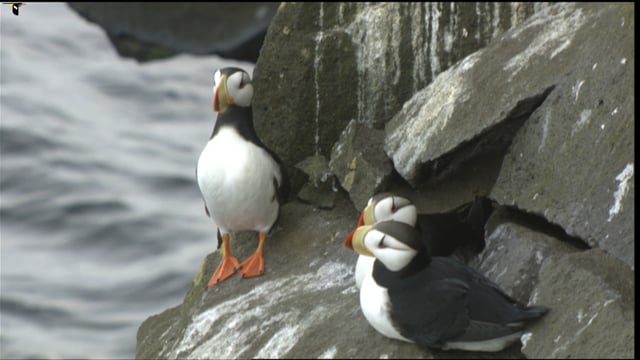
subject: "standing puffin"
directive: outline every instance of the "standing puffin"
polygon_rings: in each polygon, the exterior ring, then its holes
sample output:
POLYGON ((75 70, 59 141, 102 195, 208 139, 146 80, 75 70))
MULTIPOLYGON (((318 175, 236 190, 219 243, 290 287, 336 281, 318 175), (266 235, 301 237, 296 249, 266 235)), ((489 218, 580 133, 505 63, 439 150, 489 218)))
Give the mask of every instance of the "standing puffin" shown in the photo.
POLYGON ((431 257, 422 242, 418 231, 413 227, 397 221, 385 221, 369 226, 360 226, 347 244, 348 248, 366 256, 375 257, 372 273, 365 277, 360 292, 361 309, 370 324, 379 332, 388 337, 418 344, 425 347, 446 350, 487 351, 500 351, 515 341, 521 336, 525 323, 541 317, 549 310, 545 307, 523 305, 508 295, 496 284, 461 262, 448 257, 431 257))
POLYGON ((288 178, 282 162, 277 155, 263 144, 256 134, 253 123, 251 104, 253 93, 253 86, 249 73, 233 66, 215 71, 213 93, 213 109, 218 115, 210 139, 199 157, 196 170, 196 178, 205 203, 205 211, 218 227, 218 247, 222 243, 223 254, 221 262, 208 283, 209 287, 227 279, 237 271, 244 277, 253 277, 261 275, 264 271, 263 248, 267 234, 277 220, 280 206, 286 199, 289 189, 288 178), (259 242, 254 254, 241 264, 232 254, 230 244, 230 231, 255 231, 259 233, 259 242))
MULTIPOLYGON (((422 242, 432 256, 448 256, 456 252, 466 258, 479 253, 484 247, 484 226, 493 209, 490 202, 487 198, 477 197, 471 202, 462 205, 448 212, 431 214, 425 213, 418 214, 416 207, 411 201, 404 197, 390 193, 379 193, 370 198, 357 223, 357 227, 365 225, 373 225, 378 222, 391 220, 401 222, 417 228, 421 238, 422 242)), ((366 272, 370 272, 373 262, 371 257, 360 255, 357 260, 355 275, 357 288, 359 288, 366 272)), ((344 240, 345 244, 354 234, 356 230, 352 230, 344 240)))

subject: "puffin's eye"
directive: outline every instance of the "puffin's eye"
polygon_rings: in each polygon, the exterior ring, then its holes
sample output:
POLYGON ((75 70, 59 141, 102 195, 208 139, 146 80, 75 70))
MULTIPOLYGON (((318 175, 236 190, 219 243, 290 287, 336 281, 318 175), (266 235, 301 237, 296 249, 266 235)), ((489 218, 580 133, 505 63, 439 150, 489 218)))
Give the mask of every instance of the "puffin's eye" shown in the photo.
POLYGON ((384 243, 384 239, 386 235, 384 236, 380 239, 379 245, 378 243, 378 248, 384 248, 387 246, 384 243))
POLYGON ((245 87, 249 81, 248 75, 247 75, 243 73, 241 77, 241 82, 240 80, 239 88, 241 89, 245 87))

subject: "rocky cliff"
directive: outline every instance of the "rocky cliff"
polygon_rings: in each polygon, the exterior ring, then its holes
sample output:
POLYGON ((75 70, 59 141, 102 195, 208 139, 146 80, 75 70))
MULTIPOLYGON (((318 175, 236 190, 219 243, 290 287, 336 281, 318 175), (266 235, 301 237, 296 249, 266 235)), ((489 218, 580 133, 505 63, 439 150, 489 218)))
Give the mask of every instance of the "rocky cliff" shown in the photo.
MULTIPOLYGON (((138 333, 137 358, 314 357, 421 357, 425 358, 528 357, 593 357, 630 358, 634 356, 634 4, 614 4, 398 4, 283 3, 270 26, 255 71, 254 117, 258 133, 288 164, 297 195, 282 208, 281 221, 273 231, 265 247, 266 273, 255 280, 235 277, 208 290, 205 285, 220 260, 219 252, 207 255, 183 303, 143 322, 138 333), (551 312, 528 329, 519 343, 496 354, 430 351, 379 335, 362 316, 353 277, 356 255, 342 248, 341 240, 355 224, 359 212, 370 194, 387 189, 411 198, 423 213, 450 209, 479 195, 490 197, 496 210, 487 223, 486 248, 469 262, 519 300, 550 307, 551 312)), ((257 240, 254 234, 238 234, 232 245, 239 259, 251 255, 257 240)))

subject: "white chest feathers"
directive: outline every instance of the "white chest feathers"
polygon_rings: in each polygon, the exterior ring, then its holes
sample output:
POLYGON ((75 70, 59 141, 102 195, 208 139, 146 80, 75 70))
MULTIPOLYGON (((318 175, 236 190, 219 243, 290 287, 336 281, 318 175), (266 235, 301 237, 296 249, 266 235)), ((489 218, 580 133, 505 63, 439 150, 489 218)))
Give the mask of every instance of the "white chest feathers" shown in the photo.
POLYGON ((208 209, 213 220, 220 228, 222 232, 250 230, 255 231, 267 232, 271 227, 277 218, 279 206, 276 197, 274 179, 279 185, 282 181, 282 176, 278 165, 268 152, 243 138, 233 128, 222 128, 207 144, 199 158, 197 166, 197 181, 208 209))
POLYGON ((373 327, 380 333, 388 337, 409 342, 413 342, 404 337, 397 331, 393 325, 389 315, 390 309, 390 303, 387 289, 382 287, 377 284, 369 272, 363 279, 360 291, 360 303, 362 312, 369 323, 373 327))
POLYGON ((355 276, 356 288, 361 289, 364 278, 372 273, 372 270, 375 259, 374 257, 362 255, 359 255, 357 261, 355 271, 355 276))

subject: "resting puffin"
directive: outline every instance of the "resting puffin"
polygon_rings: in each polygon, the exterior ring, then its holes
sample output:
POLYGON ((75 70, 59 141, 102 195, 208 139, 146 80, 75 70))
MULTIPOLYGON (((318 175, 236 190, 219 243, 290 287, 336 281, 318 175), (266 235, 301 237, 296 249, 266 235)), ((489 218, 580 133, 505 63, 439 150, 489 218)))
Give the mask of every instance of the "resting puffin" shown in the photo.
POLYGON ((379 332, 388 337, 419 344, 424 347, 446 350, 485 351, 500 351, 514 342, 521 336, 525 323, 541 317, 549 310, 545 307, 523 305, 509 296, 494 283, 463 263, 448 257, 431 257, 422 242, 418 231, 413 227, 397 221, 383 221, 370 226, 360 226, 346 246, 362 255, 375 257, 372 273, 365 277, 360 292, 361 309, 370 324, 379 332))
POLYGON ((208 283, 209 287, 227 279, 237 271, 244 277, 253 277, 261 275, 264 271, 263 248, 267 234, 277 220, 280 206, 286 199, 289 189, 288 178, 282 162, 277 155, 263 144, 256 134, 253 123, 251 104, 253 93, 253 86, 249 74, 243 70, 232 66, 215 71, 213 93, 213 109, 218 115, 210 139, 199 157, 196 170, 196 178, 205 203, 205 211, 218 227, 218 247, 222 241, 223 256, 220 264, 208 283), (232 254, 230 244, 230 231, 255 231, 259 233, 259 242, 254 254, 241 264, 232 254))
MULTIPOLYGON (((360 215, 357 226, 372 225, 380 221, 395 220, 416 227, 420 234, 423 243, 432 256, 448 256, 457 251, 466 258, 478 253, 484 248, 484 226, 493 209, 490 202, 487 198, 477 197, 471 202, 462 205, 449 212, 430 214, 424 213, 418 214, 416 207, 411 201, 404 197, 390 193, 379 193, 370 198, 367 205, 360 215)), ((357 286, 359 289, 365 273, 370 272, 372 262, 371 257, 359 256, 356 265, 355 277, 357 286)), ((355 234, 354 230, 347 235, 345 242, 355 234)))

